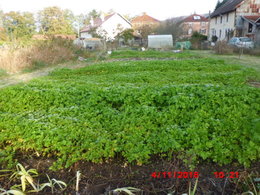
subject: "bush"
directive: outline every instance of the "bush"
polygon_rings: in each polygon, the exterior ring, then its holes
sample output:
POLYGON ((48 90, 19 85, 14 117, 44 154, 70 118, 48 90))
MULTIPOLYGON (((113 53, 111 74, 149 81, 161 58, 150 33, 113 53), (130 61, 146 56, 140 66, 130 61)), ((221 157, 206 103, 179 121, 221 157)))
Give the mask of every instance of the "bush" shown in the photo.
POLYGON ((218 41, 214 47, 213 46, 213 50, 214 50, 216 54, 233 54, 234 52, 234 47, 229 46, 226 41, 218 41))
POLYGON ((194 32, 192 35, 191 40, 190 40, 192 44, 192 48, 195 49, 202 49, 202 43, 207 40, 207 36, 204 35, 197 32, 194 32))
POLYGON ((228 45, 226 41, 218 41, 214 47, 213 46, 213 50, 214 50, 216 54, 245 54, 257 56, 260 56, 260 49, 254 49, 240 48, 233 46, 228 45))
POLYGON ((6 48, 1 51, 0 56, 0 68, 1 68, 11 73, 18 72, 26 68, 33 69, 38 67, 42 67, 45 65, 49 65, 54 64, 61 63, 65 61, 76 59, 79 53, 83 57, 89 57, 89 53, 85 51, 80 51, 80 48, 74 45, 72 41, 64 39, 58 38, 52 38, 48 40, 35 41, 24 44, 25 43, 13 43, 6 48))

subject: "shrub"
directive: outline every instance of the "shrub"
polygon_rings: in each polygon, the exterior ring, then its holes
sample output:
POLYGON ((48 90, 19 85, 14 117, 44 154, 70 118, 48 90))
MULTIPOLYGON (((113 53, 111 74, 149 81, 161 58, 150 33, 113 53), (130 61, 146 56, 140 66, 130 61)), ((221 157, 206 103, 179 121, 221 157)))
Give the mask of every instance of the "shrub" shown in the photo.
POLYGON ((233 46, 228 45, 226 41, 218 41, 214 47, 213 46, 213 50, 214 50, 216 54, 245 54, 257 56, 260 56, 260 49, 252 49, 244 48, 240 48, 233 46))
POLYGON ((207 36, 204 35, 197 32, 194 32, 192 35, 191 40, 190 40, 192 44, 192 48, 195 49, 202 49, 202 42, 207 40, 207 36))
POLYGON ((233 54, 234 50, 234 48, 228 45, 226 41, 218 41, 214 47, 213 46, 213 50, 214 50, 216 54, 233 54))
POLYGON ((59 38, 51 38, 53 39, 46 40, 36 41, 25 44, 19 43, 18 44, 14 43, 8 46, 9 47, 1 50, 0 57, 0 68, 5 70, 11 73, 18 72, 26 68, 35 68, 53 64, 62 63, 62 62, 75 59, 79 53, 83 57, 89 57, 89 53, 85 51, 78 51, 81 49, 74 45, 73 45, 72 41, 59 38))

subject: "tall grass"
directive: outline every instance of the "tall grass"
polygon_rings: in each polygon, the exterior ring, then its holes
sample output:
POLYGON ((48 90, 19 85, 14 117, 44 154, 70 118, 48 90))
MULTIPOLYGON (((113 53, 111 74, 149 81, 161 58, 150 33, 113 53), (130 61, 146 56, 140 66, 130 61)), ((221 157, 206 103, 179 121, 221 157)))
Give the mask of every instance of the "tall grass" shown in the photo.
MULTIPOLYGON (((20 72, 22 70, 26 68, 32 68, 39 65, 43 66, 48 65, 59 63, 66 61, 71 60, 77 57, 76 52, 77 54, 79 49, 71 41, 58 38, 53 39, 41 41, 35 41, 25 46, 20 46, 16 44, 9 44, 8 47, 0 49, 0 69, 6 70, 7 72, 12 73, 20 72)), ((86 57, 86 53, 85 55, 84 57, 86 57)))

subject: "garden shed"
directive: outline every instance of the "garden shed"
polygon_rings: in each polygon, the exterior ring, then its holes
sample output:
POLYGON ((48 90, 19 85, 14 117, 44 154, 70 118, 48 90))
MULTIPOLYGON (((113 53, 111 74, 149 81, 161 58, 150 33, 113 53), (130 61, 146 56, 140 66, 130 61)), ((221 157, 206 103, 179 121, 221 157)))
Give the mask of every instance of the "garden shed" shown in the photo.
POLYGON ((173 40, 172 35, 149 35, 148 38, 148 48, 161 49, 172 49, 173 47, 173 40))

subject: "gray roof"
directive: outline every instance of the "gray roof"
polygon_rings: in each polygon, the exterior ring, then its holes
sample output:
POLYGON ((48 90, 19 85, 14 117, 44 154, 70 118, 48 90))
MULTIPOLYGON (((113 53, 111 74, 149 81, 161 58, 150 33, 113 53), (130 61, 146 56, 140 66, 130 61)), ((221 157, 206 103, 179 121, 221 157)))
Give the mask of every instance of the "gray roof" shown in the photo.
POLYGON ((235 10, 236 10, 236 6, 240 4, 243 0, 228 0, 227 2, 218 8, 211 14, 211 18, 214 17, 227 13, 231 12, 235 10))

